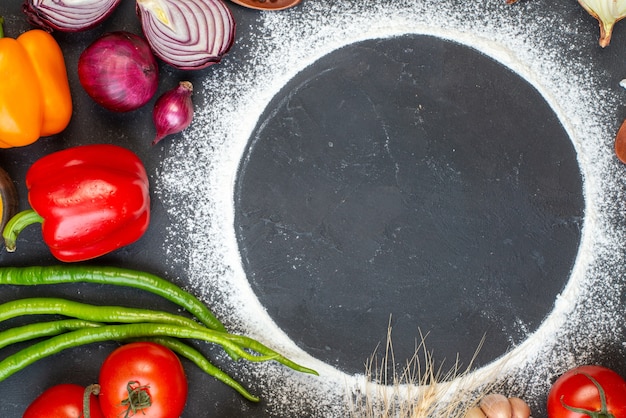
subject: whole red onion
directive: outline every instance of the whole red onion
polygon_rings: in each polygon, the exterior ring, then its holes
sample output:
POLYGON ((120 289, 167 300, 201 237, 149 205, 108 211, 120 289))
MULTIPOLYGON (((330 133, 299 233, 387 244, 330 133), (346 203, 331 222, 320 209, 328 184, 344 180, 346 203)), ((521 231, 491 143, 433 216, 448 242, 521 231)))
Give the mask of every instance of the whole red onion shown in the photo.
POLYGON ((123 112, 134 110, 146 104, 156 93, 158 85, 158 66, 156 60, 147 42, 139 36, 125 31, 109 32, 97 39, 83 51, 78 62, 78 75, 80 83, 91 98, 102 106, 112 111, 123 112))
POLYGON ((172 134, 180 132, 189 126, 192 121, 194 112, 193 105, 191 98, 193 87, 189 81, 183 81, 175 88, 167 91, 160 96, 155 103, 153 114, 153 121, 156 128, 156 135, 152 143, 154 145, 166 136, 172 134))

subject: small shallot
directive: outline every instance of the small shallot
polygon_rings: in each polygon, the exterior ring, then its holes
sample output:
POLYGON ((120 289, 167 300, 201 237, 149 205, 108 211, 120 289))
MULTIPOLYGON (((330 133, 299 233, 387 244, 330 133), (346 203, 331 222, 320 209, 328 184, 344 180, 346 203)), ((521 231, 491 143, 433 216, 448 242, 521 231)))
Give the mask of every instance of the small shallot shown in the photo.
POLYGON ((232 13, 222 0, 136 0, 136 9, 141 22, 143 32, 156 56, 175 68, 190 70, 201 69, 213 64, 218 63, 229 50, 234 43, 235 23, 232 13))
POLYGON ((153 145, 157 143, 166 136, 180 132, 187 128, 192 122, 194 111, 193 105, 191 97, 193 89, 191 82, 187 81, 181 81, 177 87, 163 93, 156 101, 153 112, 153 120, 156 130, 156 135, 151 145, 153 145))
POLYGON ((108 33, 97 39, 84 50, 78 61, 78 75, 80 83, 91 98, 102 106, 110 110, 118 112, 124 112, 137 109, 147 103, 156 93, 158 86, 158 66, 147 42, 139 36, 129 32, 119 31, 108 33))
POLYGON ((86 30, 95 26, 107 18, 117 7, 122 0, 67 0, 63 1, 55 0, 25 0, 23 4, 22 9, 30 23, 49 32, 55 30, 63 32, 76 32, 86 30))

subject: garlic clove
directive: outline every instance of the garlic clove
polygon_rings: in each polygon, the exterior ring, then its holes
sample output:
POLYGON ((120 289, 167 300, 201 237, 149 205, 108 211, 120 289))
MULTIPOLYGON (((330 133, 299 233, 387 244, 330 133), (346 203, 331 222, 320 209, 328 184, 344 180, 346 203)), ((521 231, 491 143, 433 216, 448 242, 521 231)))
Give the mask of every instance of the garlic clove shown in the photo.
POLYGON ((486 416, 479 407, 471 407, 466 413, 464 417, 465 418, 486 418, 486 416))
POLYGON ((614 25, 620 20, 626 17, 626 0, 578 0, 579 4, 592 16, 599 21, 600 29, 600 34, 599 45, 604 48, 609 45, 614 25))
POLYGON ((513 397, 508 399, 511 406, 512 411, 511 418, 529 418, 531 413, 530 407, 525 401, 517 397, 513 397))
POLYGON ((467 411, 464 418, 487 418, 487 416, 483 411, 483 410, 476 406, 467 410, 467 411))
POLYGON ((495 393, 487 395, 478 403, 480 408, 487 418, 511 418, 512 414, 512 408, 510 403, 507 397, 501 394, 495 393))

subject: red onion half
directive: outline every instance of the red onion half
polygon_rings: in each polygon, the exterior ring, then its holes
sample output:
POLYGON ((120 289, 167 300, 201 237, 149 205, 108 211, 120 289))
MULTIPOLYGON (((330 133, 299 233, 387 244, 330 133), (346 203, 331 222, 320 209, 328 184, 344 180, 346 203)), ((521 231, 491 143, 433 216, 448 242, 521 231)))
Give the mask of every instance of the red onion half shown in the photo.
POLYGON ((235 30, 235 21, 230 10, 222 0, 136 0, 137 12, 140 18, 143 32, 154 53, 165 62, 176 68, 187 70, 200 69, 219 62, 224 55, 228 52, 234 42, 235 30))
POLYGON ((122 0, 25 0, 23 4, 22 8, 27 17, 28 22, 49 32, 56 30, 64 32, 75 32, 85 30, 94 27, 108 17, 115 9, 122 0))
POLYGON ((78 76, 81 84, 89 96, 102 106, 112 111, 123 112, 137 109, 147 103, 156 93, 158 86, 158 68, 156 60, 147 42, 139 36, 129 32, 119 31, 108 33, 97 39, 84 50, 78 61, 78 76))

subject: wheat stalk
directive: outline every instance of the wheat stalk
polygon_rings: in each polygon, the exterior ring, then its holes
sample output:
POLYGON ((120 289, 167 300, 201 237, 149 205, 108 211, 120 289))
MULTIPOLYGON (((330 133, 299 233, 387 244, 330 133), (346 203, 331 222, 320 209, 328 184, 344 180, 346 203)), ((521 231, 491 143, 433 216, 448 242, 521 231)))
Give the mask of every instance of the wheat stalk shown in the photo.
POLYGON ((426 348, 426 335, 419 332, 420 339, 412 357, 407 360, 401 372, 397 372, 392 340, 392 330, 390 317, 383 358, 379 360, 377 355, 378 345, 366 364, 364 381, 360 387, 348 389, 346 397, 351 418, 428 418, 432 417, 463 418, 470 407, 475 406, 482 397, 494 389, 494 383, 477 382, 469 373, 475 359, 482 346, 484 339, 477 349, 470 363, 465 369, 461 369, 458 356, 450 370, 444 371, 443 364, 436 369, 433 353, 426 348))

